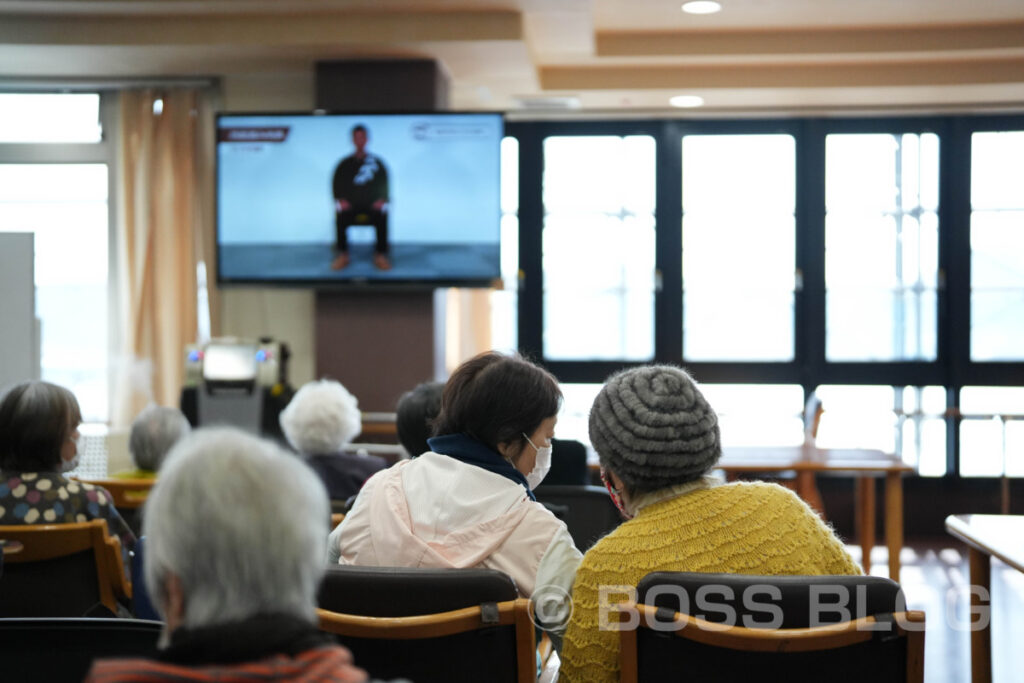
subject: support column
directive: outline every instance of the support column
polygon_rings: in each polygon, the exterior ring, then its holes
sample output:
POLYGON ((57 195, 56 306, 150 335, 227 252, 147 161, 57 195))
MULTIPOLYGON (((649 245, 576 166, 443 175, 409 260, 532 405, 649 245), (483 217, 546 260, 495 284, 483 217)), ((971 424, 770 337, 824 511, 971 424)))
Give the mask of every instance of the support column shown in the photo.
MULTIPOLYGON (((431 289, 392 291, 371 286, 358 290, 319 290, 316 296, 316 375, 340 380, 359 400, 361 410, 369 412, 392 412, 400 395, 422 381, 435 379, 435 358, 439 356, 435 332, 434 293, 431 289)), ((448 104, 448 78, 439 63, 429 60, 322 61, 316 65, 316 107, 331 112, 419 112, 445 110, 448 104)))

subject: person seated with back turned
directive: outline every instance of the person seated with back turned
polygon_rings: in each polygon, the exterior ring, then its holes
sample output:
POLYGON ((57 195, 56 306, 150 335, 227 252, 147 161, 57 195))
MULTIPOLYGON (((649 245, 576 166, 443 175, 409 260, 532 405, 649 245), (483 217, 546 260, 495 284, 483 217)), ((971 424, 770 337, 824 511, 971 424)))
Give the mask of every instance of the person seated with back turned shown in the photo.
POLYGON ((316 593, 324 572, 323 541, 328 532, 329 505, 325 489, 315 473, 271 441, 254 437, 236 428, 199 428, 171 450, 147 503, 143 526, 147 544, 143 565, 144 578, 165 623, 156 659, 100 659, 94 662, 86 680, 98 683, 130 681, 211 681, 262 680, 293 681, 366 681, 366 673, 352 665, 350 653, 317 627, 316 593))
MULTIPOLYGON (((550 373, 520 357, 487 352, 468 360, 454 371, 444 388, 434 436, 428 442, 431 450, 374 475, 363 487, 351 511, 329 537, 328 556, 329 562, 354 565, 450 568, 493 568, 512 576, 521 596, 542 598, 556 616, 562 603, 568 613, 568 594, 581 556, 564 524, 536 500, 532 490, 543 478, 550 463, 550 445, 562 396, 556 380, 550 373)), ((552 624, 555 637, 563 624, 552 624)))
POLYGON ((389 464, 379 456, 345 452, 345 448, 361 431, 362 421, 357 399, 337 381, 325 379, 308 383, 299 388, 278 418, 286 439, 320 477, 327 489, 330 500, 343 501, 356 494, 368 478, 389 464))
POLYGON ((444 386, 443 382, 432 381, 422 383, 401 396, 396 406, 396 430, 399 441, 410 457, 415 457, 430 450, 427 440, 433 435, 433 425, 440 411, 441 398, 444 386))
POLYGON ((132 422, 129 438, 129 452, 137 469, 122 471, 112 474, 112 478, 135 479, 150 479, 155 478, 165 456, 176 443, 191 431, 191 425, 180 409, 153 405, 142 410, 132 422))
POLYGON ((103 488, 68 478, 64 474, 78 467, 81 412, 75 396, 66 388, 43 381, 31 381, 14 386, 0 400, 0 525, 81 523, 94 519, 105 519, 110 534, 120 538, 126 569, 129 564, 129 551, 135 546, 136 538, 114 506, 110 494, 103 488))
MULTIPOLYGON (((618 681, 619 632, 599 627, 599 591, 602 586, 636 586, 647 573, 662 571, 780 575, 854 575, 863 573, 833 532, 805 502, 780 485, 760 482, 724 484, 706 475, 722 456, 717 416, 688 373, 673 366, 646 366, 613 374, 596 397, 589 415, 589 435, 600 460, 602 476, 611 497, 627 520, 586 552, 573 588, 574 610, 565 637, 559 681, 618 681)), ((603 599, 614 604, 628 598, 617 592, 603 599)))

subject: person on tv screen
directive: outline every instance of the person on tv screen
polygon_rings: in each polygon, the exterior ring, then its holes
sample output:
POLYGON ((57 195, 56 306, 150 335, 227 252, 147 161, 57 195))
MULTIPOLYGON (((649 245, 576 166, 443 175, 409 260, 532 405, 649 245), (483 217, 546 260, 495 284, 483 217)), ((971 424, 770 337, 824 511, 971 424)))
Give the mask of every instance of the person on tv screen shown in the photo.
POLYGON ((341 160, 335 170, 332 183, 336 215, 337 247, 338 253, 332 264, 333 271, 346 268, 350 262, 347 234, 348 227, 352 225, 372 225, 376 231, 374 266, 383 271, 391 268, 388 252, 388 218, 389 184, 387 169, 380 157, 365 150, 369 133, 363 124, 354 125, 351 133, 355 152, 341 160))

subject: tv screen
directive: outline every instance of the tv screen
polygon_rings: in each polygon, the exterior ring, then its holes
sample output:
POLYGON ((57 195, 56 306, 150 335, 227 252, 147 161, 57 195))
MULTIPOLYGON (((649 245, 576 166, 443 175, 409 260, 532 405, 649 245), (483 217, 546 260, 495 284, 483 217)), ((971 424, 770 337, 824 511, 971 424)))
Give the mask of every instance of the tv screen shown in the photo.
POLYGON ((221 114, 216 119, 218 280, 223 283, 314 285, 391 283, 400 284, 483 286, 500 277, 500 228, 499 159, 504 120, 498 113, 432 113, 424 114, 221 114))

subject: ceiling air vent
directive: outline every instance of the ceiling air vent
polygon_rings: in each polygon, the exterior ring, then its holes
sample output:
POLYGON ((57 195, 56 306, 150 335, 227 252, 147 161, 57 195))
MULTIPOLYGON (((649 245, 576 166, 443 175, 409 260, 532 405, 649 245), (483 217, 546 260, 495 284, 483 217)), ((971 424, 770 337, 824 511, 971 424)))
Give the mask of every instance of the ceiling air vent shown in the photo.
POLYGON ((538 97, 525 96, 514 98, 520 109, 527 110, 542 111, 563 110, 572 110, 579 109, 581 105, 579 98, 575 96, 544 96, 538 97))

